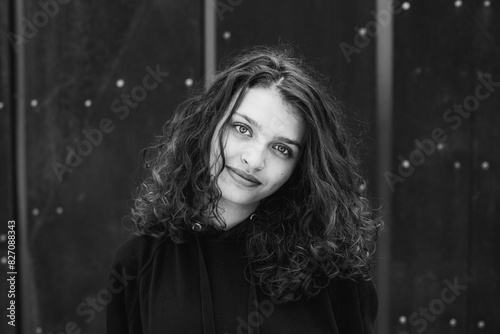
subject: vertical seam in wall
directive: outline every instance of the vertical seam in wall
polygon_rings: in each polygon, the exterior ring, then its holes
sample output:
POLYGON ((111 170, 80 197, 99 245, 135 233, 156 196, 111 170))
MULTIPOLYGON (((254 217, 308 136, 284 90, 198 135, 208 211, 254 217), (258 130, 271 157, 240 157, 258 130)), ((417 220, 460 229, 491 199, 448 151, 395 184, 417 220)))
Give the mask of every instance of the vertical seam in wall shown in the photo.
MULTIPOLYGON (((384 173, 390 169, 391 163, 392 147, 393 79, 393 31, 394 17, 391 13, 390 25, 384 26, 378 25, 379 32, 376 41, 376 92, 377 124, 377 147, 378 153, 377 166, 378 184, 377 188, 381 206, 382 206, 385 228, 381 235, 380 241, 378 247, 378 270, 379 312, 377 324, 377 333, 390 333, 390 289, 391 241, 390 227, 391 223, 391 199, 392 195, 388 186, 385 180, 384 173)), ((382 10, 387 11, 392 5, 392 0, 376 0, 376 9, 378 14, 382 10)))
POLYGON ((216 64, 216 27, 215 10, 216 5, 215 0, 204 0, 204 66, 205 88, 207 88, 210 83, 215 72, 216 64))
MULTIPOLYGON (((25 50, 24 43, 19 43, 17 52, 12 59, 14 63, 14 80, 15 84, 14 91, 13 107, 15 111, 15 153, 16 175, 17 214, 18 234, 17 248, 18 252, 18 272, 17 276, 20 288, 19 293, 20 299, 16 298, 17 305, 18 333, 28 333, 33 331, 32 324, 37 319, 32 319, 32 315, 37 313, 30 310, 37 307, 30 302, 31 290, 30 277, 32 277, 31 266, 31 258, 29 253, 28 238, 28 210, 27 163, 26 159, 27 155, 26 146, 26 85, 25 50)), ((24 11, 24 0, 14 0, 14 21, 13 25, 16 35, 23 36, 22 20, 24 11)))

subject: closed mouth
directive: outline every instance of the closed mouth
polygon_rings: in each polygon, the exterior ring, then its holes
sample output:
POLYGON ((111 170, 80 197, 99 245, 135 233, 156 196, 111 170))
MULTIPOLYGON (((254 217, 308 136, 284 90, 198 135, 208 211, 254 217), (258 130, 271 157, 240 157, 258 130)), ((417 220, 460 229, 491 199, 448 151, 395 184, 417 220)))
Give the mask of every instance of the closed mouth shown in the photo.
POLYGON ((261 183, 258 179, 251 175, 246 173, 243 171, 239 169, 226 166, 226 168, 235 174, 246 180, 255 184, 256 185, 260 185, 261 183))

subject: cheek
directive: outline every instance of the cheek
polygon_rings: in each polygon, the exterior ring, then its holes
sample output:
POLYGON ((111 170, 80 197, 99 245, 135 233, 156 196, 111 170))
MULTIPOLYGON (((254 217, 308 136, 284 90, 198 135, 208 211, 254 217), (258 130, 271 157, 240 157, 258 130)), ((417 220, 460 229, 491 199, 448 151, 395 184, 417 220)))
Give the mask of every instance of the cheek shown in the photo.
POLYGON ((241 154, 242 148, 242 144, 234 135, 227 132, 225 134, 224 155, 227 164, 233 159, 241 154))
POLYGON ((273 168, 274 172, 269 177, 270 182, 273 183, 274 188, 275 187, 279 187, 285 183, 290 177, 293 172, 296 165, 296 163, 292 164, 286 163, 279 163, 273 168))

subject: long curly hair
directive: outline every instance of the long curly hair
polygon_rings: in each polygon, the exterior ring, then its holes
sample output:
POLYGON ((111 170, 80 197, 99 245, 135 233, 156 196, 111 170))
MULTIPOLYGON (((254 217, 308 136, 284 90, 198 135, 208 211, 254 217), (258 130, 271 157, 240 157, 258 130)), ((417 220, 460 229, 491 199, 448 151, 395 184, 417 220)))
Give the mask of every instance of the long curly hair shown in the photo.
POLYGON ((248 51, 235 58, 222 70, 216 74, 208 88, 195 94, 179 107, 173 118, 165 123, 162 133, 143 155, 148 174, 138 189, 131 212, 137 234, 168 237, 177 242, 183 242, 197 222, 205 229, 215 218, 223 228, 224 223, 217 206, 222 193, 217 185, 217 178, 224 167, 222 133, 232 117, 227 117, 217 134, 215 129, 229 110, 231 116, 237 109, 248 90, 252 88, 273 88, 304 122, 305 135, 301 157, 290 178, 280 189, 260 202, 257 219, 253 220, 246 236, 246 251, 253 278, 275 302, 285 302, 315 295, 334 277, 352 278, 361 276, 367 278, 379 228, 381 224, 376 211, 371 208, 361 189, 364 181, 358 172, 358 162, 351 150, 350 138, 343 124, 343 115, 340 103, 330 97, 311 69, 289 49, 264 47, 248 51), (217 136, 223 164, 215 176, 211 175, 210 148, 213 136, 217 136))

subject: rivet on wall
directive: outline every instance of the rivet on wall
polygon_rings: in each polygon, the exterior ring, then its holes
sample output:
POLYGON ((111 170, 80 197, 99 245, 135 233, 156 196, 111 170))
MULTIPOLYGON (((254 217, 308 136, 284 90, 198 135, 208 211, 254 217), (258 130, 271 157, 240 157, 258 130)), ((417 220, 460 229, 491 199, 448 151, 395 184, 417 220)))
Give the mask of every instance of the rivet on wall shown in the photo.
POLYGON ((423 71, 421 67, 418 67, 414 70, 414 74, 418 75, 422 73, 422 71, 423 71))
POLYGON ((7 239, 7 235, 5 234, 1 234, 0 237, 0 242, 5 242, 7 239))
POLYGON ((87 99, 87 101, 86 99, 84 103, 85 107, 89 108, 87 107, 90 107, 92 105, 92 101, 90 99, 87 99))
POLYGON ((32 211, 32 215, 34 216, 38 216, 40 212, 38 208, 34 208, 32 211))
POLYGON ((223 34, 223 39, 228 40, 231 38, 231 33, 229 31, 225 31, 223 34))
POLYGON ((486 325, 485 323, 486 322, 482 320, 477 323, 477 327, 480 329, 484 329, 486 325))
POLYGON ((401 162, 402 167, 406 169, 408 169, 411 165, 409 161, 407 160, 405 160, 401 162))
POLYGON ((41 334, 43 331, 41 327, 37 327, 36 329, 36 333, 39 334, 41 334))
POLYGON ((449 320, 449 323, 450 327, 454 328, 455 327, 457 326, 457 320, 453 318, 449 320))
POLYGON ((62 207, 57 207, 56 210, 55 210, 58 215, 61 215, 63 212, 64 211, 62 207))
POLYGON ((4 103, 2 102, 0 102, 0 109, 3 109, 4 105, 4 103))
POLYGON ((483 163, 482 161, 481 168, 484 170, 488 170, 490 166, 489 163, 490 162, 485 161, 483 163))
POLYGON ((4 256, 3 258, 2 256, 0 261, 2 265, 8 264, 7 263, 7 257, 4 256))
POLYGON ((359 29, 358 32, 360 36, 365 36, 367 33, 367 29, 364 27, 363 27, 359 29))
POLYGON ((34 100, 31 100, 30 105, 33 107, 37 107, 38 105, 38 101, 36 99, 32 99, 34 100))
POLYGON ((459 8, 460 7, 462 6, 462 1, 460 0, 456 0, 454 3, 455 7, 459 8))
POLYGON ((407 323, 407 317, 403 315, 398 318, 398 322, 403 325, 407 323))
POLYGON ((185 81, 185 85, 188 87, 191 87, 192 86, 194 82, 193 83, 193 79, 189 78, 188 77, 185 81))
POLYGON ((409 2, 405 2, 402 4, 402 8, 405 10, 409 10, 411 6, 409 2))
POLYGON ((443 150, 444 148, 444 144, 442 143, 438 143, 436 147, 437 147, 438 150, 443 150))
POLYGON ((456 169, 460 169, 461 167, 461 163, 459 161, 455 161, 454 164, 454 168, 456 169))
POLYGON ((125 83, 123 79, 118 79, 116 82, 116 86, 120 88, 124 86, 125 83))
POLYGON ((483 3, 484 6, 486 7, 490 7, 491 3, 489 0, 485 0, 483 3))

